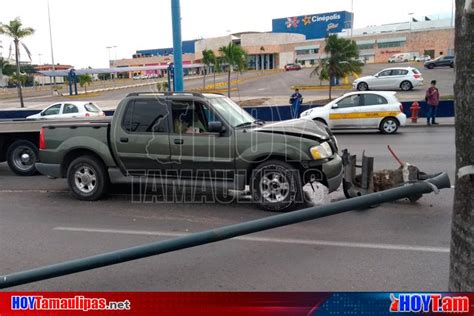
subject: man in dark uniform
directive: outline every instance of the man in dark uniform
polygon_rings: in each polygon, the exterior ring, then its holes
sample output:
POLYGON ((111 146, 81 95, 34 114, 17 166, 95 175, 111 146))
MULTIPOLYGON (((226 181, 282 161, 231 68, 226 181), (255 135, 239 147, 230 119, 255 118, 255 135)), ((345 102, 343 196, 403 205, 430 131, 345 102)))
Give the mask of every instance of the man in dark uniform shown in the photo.
POLYGON ((299 93, 299 89, 295 89, 295 92, 291 95, 290 99, 291 109, 291 113, 293 118, 298 118, 300 110, 300 107, 303 101, 303 96, 299 93))

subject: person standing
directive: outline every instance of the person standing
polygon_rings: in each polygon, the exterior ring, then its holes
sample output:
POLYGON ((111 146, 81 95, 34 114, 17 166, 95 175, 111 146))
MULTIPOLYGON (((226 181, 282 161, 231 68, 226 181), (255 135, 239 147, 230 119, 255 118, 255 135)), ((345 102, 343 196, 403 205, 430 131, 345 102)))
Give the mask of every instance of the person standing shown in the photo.
POLYGON ((291 95, 290 100, 292 116, 294 118, 298 118, 299 113, 300 111, 300 107, 303 101, 303 96, 299 93, 299 89, 296 88, 294 93, 291 95))
POLYGON ((427 118, 427 124, 428 126, 433 125, 439 125, 436 122, 437 108, 438 108, 440 96, 438 88, 436 87, 437 81, 432 79, 430 88, 426 91, 426 95, 425 99, 427 103, 428 107, 427 118))

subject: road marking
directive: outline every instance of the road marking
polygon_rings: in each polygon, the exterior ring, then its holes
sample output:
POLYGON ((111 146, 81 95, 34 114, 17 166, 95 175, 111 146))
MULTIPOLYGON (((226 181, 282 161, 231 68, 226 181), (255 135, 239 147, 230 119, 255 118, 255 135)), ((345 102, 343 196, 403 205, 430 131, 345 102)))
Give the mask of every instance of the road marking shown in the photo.
MULTIPOLYGON (((409 251, 437 253, 449 253, 450 249, 446 247, 414 246, 398 244, 389 244, 367 243, 319 240, 312 240, 279 238, 257 237, 243 236, 243 237, 232 238, 236 240, 258 242, 262 242, 286 244, 292 244, 316 246, 341 247, 352 248, 378 249, 383 250, 409 251)), ((56 227, 52 230, 74 232, 97 233, 122 234, 133 235, 152 236, 175 237, 181 237, 188 236, 188 233, 180 233, 160 231, 147 231, 125 230, 84 228, 80 227, 56 227)))

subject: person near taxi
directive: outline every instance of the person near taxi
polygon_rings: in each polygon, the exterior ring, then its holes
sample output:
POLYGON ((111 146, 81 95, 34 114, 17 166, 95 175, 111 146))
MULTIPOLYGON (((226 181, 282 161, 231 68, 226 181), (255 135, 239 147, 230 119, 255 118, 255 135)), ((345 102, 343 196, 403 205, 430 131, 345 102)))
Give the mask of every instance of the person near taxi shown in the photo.
POLYGON ((439 104, 439 102, 440 96, 438 88, 436 87, 437 81, 432 79, 430 88, 426 91, 426 95, 425 99, 427 103, 428 107, 427 120, 427 125, 439 125, 436 122, 437 108, 439 104))
POLYGON ((295 89, 295 92, 291 95, 290 100, 291 108, 292 112, 292 116, 293 118, 297 118, 299 117, 300 107, 303 101, 303 96, 299 93, 299 89, 295 89))

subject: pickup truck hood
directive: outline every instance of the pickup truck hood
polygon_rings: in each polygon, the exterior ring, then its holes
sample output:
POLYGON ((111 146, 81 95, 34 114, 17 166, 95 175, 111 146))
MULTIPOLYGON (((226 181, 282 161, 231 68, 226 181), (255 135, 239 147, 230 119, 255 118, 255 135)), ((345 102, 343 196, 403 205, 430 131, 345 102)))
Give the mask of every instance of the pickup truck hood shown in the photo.
POLYGON ((267 124, 263 126, 252 129, 252 132, 259 132, 280 134, 298 137, 320 140, 326 140, 330 138, 330 136, 325 127, 321 123, 310 120, 300 119, 294 119, 290 120, 267 124))

